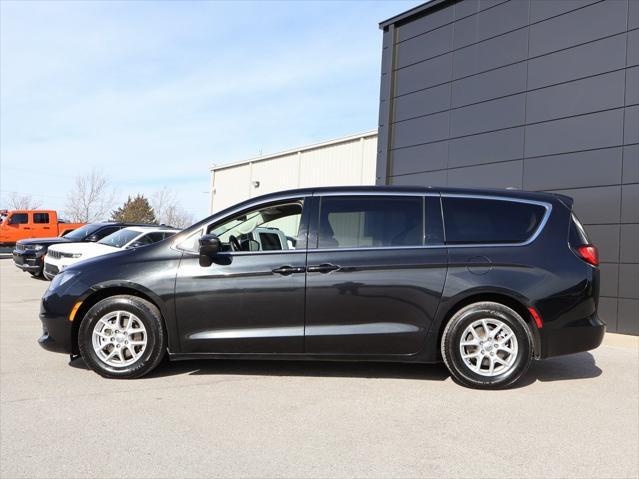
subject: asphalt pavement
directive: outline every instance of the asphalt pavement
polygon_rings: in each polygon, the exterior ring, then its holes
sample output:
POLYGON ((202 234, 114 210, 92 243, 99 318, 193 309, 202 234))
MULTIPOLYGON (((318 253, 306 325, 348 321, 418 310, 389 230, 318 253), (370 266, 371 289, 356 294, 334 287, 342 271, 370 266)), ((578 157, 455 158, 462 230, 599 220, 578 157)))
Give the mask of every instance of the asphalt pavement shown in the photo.
POLYGON ((522 384, 515 389, 494 392, 465 389, 452 381, 443 365, 230 361, 199 361, 168 363, 147 378, 131 381, 105 380, 87 369, 81 359, 69 363, 69 356, 42 351, 36 341, 42 330, 38 318, 39 300, 48 283, 20 272, 9 258, 0 260, 0 478, 164 478, 175 477, 322 478, 335 477, 410 478, 441 477, 532 478, 639 477, 639 349, 635 340, 616 338, 594 351, 534 363, 522 384))

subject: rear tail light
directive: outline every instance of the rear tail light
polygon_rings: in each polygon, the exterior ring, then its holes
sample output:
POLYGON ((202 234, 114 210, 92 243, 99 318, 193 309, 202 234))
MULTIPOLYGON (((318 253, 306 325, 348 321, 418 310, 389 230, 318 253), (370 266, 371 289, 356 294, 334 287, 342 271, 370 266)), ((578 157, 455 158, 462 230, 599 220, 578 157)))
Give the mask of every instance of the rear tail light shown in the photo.
POLYGON ((597 247, 591 244, 586 244, 588 245, 584 245, 576 247, 576 251, 580 258, 590 264, 594 266, 599 266, 599 256, 597 247))

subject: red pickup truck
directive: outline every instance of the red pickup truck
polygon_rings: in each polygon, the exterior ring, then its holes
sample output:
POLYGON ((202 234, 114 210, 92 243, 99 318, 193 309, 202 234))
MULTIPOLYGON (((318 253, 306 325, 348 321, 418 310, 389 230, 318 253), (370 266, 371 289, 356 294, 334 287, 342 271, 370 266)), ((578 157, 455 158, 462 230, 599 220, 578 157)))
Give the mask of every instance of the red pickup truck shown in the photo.
POLYGON ((84 225, 84 223, 71 223, 65 222, 59 219, 56 211, 50 210, 0 210, 0 246, 7 246, 14 245, 18 240, 39 237, 45 238, 49 237, 62 236, 67 233, 84 225))

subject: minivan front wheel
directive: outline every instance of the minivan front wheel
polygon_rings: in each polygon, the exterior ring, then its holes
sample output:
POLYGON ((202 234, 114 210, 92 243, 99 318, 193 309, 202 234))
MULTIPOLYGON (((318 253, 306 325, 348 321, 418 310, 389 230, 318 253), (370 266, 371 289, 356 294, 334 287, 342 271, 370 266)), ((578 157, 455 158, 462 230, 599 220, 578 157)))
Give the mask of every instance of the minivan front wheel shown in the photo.
POLYGON ((141 377, 155 368, 162 360, 166 351, 166 340, 160 312, 155 305, 139 297, 126 295, 118 295, 101 300, 88 311, 80 326, 78 338, 78 344, 81 355, 89 367, 104 377, 125 379, 141 377))
POLYGON ((500 303, 486 301, 471 304, 457 311, 447 324, 442 337, 441 350, 444 362, 455 379, 464 385, 475 388, 492 389, 504 388, 513 385, 525 374, 532 360, 532 343, 526 324, 519 314, 510 308, 500 303))

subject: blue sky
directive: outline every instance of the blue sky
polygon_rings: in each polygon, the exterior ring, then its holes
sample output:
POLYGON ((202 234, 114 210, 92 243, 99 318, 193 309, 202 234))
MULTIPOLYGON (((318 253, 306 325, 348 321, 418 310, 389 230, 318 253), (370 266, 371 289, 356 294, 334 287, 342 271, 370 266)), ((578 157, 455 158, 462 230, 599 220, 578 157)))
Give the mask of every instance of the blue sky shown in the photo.
POLYGON ((417 1, 288 2, 80 1, 0 1, 0 151, 1 157, 0 208, 12 191, 31 194, 47 208, 64 210, 66 192, 75 175, 97 167, 109 177, 121 200, 128 194, 148 193, 166 186, 175 190, 183 206, 198 218, 208 214, 209 167, 341 136, 376 128, 382 39, 377 23, 421 3, 417 1))

